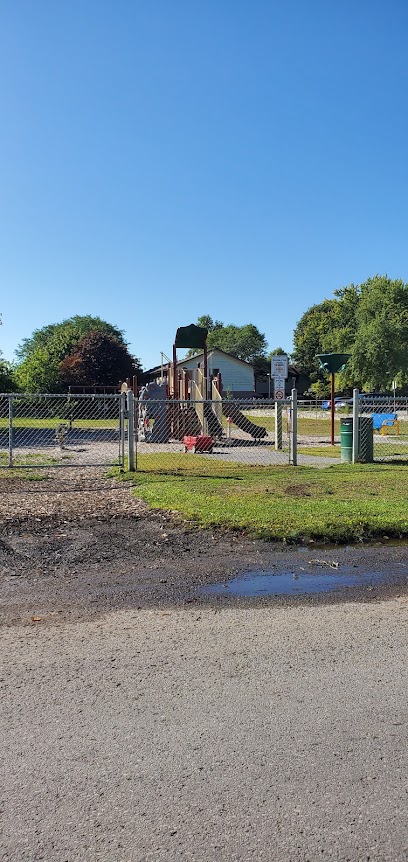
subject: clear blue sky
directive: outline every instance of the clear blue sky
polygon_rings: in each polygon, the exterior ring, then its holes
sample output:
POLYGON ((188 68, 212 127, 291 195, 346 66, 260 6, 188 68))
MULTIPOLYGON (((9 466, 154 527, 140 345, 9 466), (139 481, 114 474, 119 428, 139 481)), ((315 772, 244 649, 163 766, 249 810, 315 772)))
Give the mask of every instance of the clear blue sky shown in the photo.
POLYGON ((253 321, 266 335, 270 346, 290 347, 294 326, 306 307, 331 295, 335 288, 380 272, 408 280, 407 135, 407 61, 408 5, 406 0, 170 0, 0 0, 0 83, 2 126, 0 138, 0 208, 1 350, 10 360, 19 341, 37 328, 75 314, 97 314, 125 330, 132 350, 147 367, 160 362, 160 349, 170 354, 176 328, 204 313, 239 325, 253 321))

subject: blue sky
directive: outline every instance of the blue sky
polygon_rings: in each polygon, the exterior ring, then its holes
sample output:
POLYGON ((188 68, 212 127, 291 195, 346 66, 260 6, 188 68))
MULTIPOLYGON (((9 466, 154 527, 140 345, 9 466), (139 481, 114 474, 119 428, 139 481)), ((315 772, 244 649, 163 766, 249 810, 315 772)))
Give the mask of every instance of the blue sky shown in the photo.
POLYGON ((2 0, 0 7, 0 91, 2 122, 0 141, 0 216, 1 350, 10 360, 18 343, 35 329, 75 314, 97 314, 124 329, 131 349, 147 367, 160 362, 160 350, 170 354, 176 328, 206 313, 231 324, 255 323, 266 335, 271 349, 279 344, 290 350, 293 328, 305 309, 347 283, 359 282, 378 272, 407 280, 407 63, 408 4, 403 0, 321 0, 139 0, 19 0, 2 0))

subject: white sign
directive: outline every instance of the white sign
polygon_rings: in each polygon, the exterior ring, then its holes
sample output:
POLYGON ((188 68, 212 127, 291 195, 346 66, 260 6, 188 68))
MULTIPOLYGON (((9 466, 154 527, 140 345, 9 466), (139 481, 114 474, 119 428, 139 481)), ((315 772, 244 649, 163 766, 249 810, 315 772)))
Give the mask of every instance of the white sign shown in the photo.
POLYGON ((284 390, 280 389, 275 389, 274 395, 276 400, 280 400, 284 399, 284 390))
POLYGON ((285 378, 282 376, 276 376, 273 378, 274 382, 274 390, 276 393, 276 390, 281 390, 285 391, 285 378))
POLYGON ((271 357, 271 377, 281 377, 285 379, 288 377, 288 356, 284 355, 277 355, 271 357))

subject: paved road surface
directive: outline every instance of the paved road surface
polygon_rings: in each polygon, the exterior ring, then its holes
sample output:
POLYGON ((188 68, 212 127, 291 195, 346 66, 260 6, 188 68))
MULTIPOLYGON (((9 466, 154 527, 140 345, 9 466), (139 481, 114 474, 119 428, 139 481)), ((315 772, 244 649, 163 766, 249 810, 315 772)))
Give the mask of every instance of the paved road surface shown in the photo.
POLYGON ((88 621, 50 625, 41 622, 2 630, 1 725, 3 735, 0 793, 3 826, 0 858, 5 862, 95 862, 156 862, 182 860, 229 862, 233 860, 372 862, 405 862, 408 857, 407 790, 407 599, 394 598, 376 603, 310 607, 196 608, 125 610, 88 621))

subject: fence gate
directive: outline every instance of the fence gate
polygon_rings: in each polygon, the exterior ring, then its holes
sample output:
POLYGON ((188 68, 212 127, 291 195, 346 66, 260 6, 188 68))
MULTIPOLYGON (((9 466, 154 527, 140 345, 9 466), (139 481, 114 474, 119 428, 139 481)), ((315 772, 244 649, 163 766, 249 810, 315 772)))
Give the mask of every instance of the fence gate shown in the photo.
POLYGON ((125 446, 125 417, 126 395, 116 394, 56 394, 0 394, 0 467, 71 466, 123 465, 125 446))

